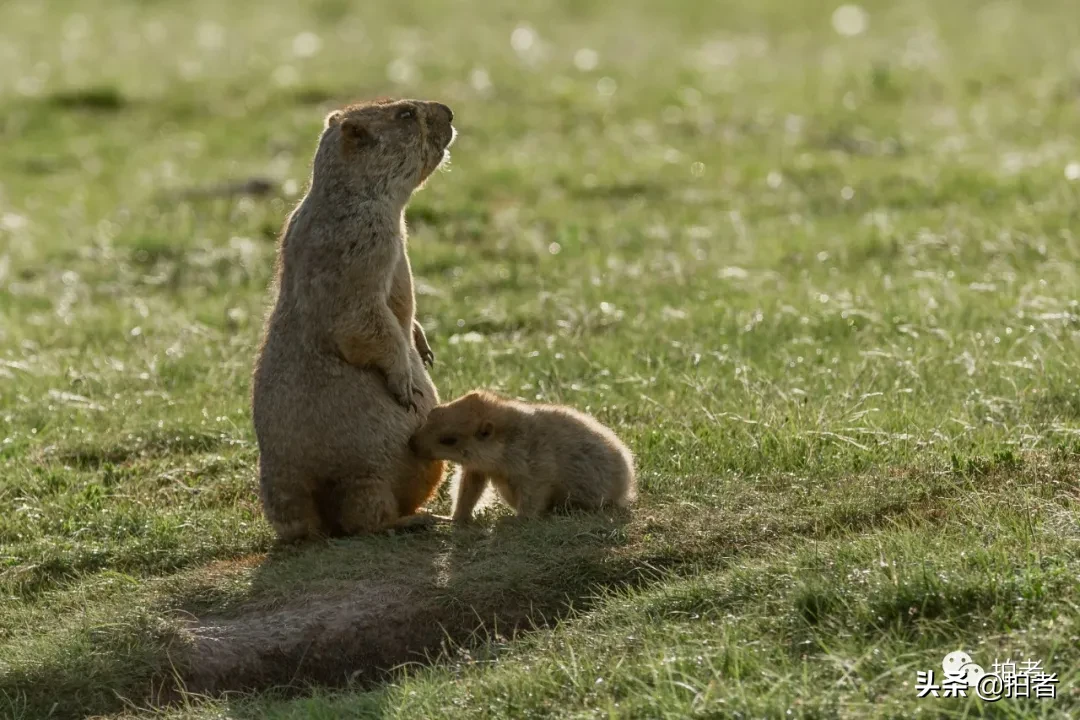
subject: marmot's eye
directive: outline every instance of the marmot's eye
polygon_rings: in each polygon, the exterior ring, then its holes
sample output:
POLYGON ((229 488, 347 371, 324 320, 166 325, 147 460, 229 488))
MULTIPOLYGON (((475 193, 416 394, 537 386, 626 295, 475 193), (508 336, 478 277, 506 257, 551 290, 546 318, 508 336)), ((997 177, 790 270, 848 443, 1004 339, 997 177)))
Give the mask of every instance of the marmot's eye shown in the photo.
POLYGON ((456 445, 458 438, 454 436, 445 436, 440 438, 439 438, 438 442, 442 445, 447 446, 452 446, 456 445))
POLYGON ((397 114, 397 118, 400 120, 405 120, 414 118, 417 114, 413 108, 402 108, 397 114))

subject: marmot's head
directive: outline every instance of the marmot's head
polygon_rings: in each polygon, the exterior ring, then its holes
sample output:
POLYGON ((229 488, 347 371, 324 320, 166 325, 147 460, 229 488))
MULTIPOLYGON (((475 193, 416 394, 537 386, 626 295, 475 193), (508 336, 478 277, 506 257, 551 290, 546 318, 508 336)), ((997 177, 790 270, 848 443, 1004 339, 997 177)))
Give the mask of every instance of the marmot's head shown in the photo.
POLYGON ((376 196, 388 195, 407 199, 448 156, 448 148, 455 136, 450 107, 436 102, 403 99, 381 101, 354 105, 329 113, 315 160, 315 181, 324 180, 345 185, 361 194, 376 196))
POLYGON ((504 402, 494 395, 483 391, 473 391, 451 402, 440 405, 432 409, 423 425, 410 439, 410 446, 420 458, 447 460, 468 465, 479 470, 494 470, 499 467, 504 441, 505 422, 500 421, 504 402))

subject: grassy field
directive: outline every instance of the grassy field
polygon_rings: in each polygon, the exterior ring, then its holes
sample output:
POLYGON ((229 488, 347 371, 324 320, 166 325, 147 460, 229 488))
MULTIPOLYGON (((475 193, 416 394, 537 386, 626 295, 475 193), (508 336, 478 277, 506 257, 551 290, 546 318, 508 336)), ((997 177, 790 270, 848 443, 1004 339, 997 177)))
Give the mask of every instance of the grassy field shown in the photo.
POLYGON ((1076 717, 1080 704, 1080 14, 1070 0, 866 0, 860 9, 812 0, 621 2, 586 0, 347 3, 7 0, 0 12, 0 717, 328 718, 1076 717), (416 196, 408 212, 419 315, 438 358, 432 375, 445 399, 479 386, 582 408, 614 427, 637 454, 642 494, 631 519, 579 516, 515 524, 493 509, 476 528, 276 549, 258 506, 248 388, 282 220, 304 191, 321 119, 336 104, 383 94, 438 99, 454 107, 459 135, 452 166, 416 196), (917 698, 915 675, 960 648, 988 670, 996 658, 1037 659, 1059 679, 1056 699, 917 698))

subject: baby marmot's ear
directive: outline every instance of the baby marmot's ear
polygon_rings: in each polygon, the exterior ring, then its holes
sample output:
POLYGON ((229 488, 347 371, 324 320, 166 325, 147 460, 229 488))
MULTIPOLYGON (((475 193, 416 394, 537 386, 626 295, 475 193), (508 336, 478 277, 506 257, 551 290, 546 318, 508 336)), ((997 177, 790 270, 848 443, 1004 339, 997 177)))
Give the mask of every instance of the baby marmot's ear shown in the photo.
POLYGON ((494 429, 493 423, 489 420, 482 421, 477 431, 477 437, 482 440, 489 439, 493 433, 494 429))
POLYGON ((365 125, 361 121, 356 118, 348 118, 341 121, 341 129, 342 135, 350 140, 355 144, 360 147, 372 145, 376 143, 375 137, 365 125))
POLYGON ((324 127, 329 128, 333 127, 339 124, 344 116, 344 113, 340 110, 336 110, 329 113, 326 117, 324 127))

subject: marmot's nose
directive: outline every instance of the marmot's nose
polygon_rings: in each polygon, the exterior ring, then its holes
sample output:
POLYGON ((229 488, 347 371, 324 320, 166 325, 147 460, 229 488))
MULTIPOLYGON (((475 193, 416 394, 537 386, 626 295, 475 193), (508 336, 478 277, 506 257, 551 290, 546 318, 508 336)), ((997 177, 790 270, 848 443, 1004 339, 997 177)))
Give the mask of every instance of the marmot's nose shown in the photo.
POLYGON ((447 115, 449 121, 453 121, 454 116, 452 110, 447 105, 437 102, 433 104, 447 115))

